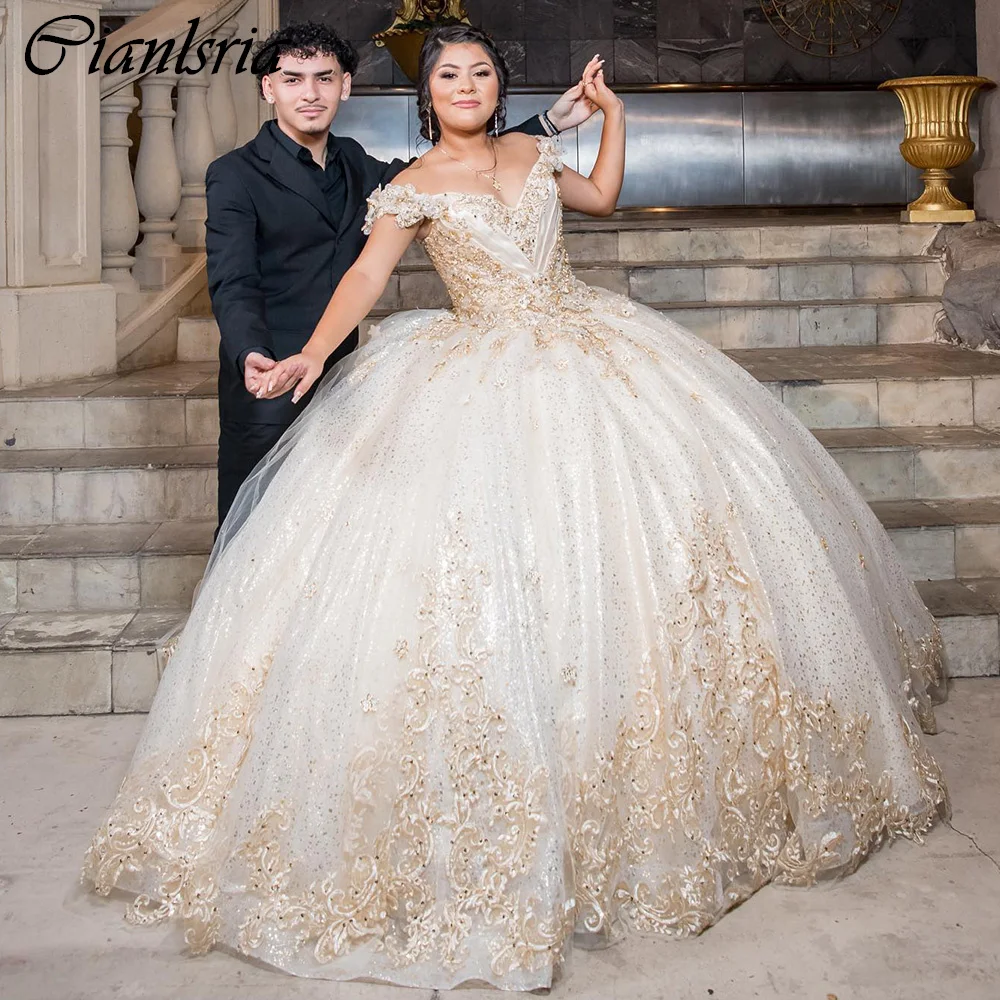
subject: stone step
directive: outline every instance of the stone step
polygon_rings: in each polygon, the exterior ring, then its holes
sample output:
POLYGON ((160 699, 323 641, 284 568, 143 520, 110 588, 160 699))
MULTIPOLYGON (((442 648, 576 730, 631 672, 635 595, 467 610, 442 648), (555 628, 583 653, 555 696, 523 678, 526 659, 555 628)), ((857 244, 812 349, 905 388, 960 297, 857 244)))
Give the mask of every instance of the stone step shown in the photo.
POLYGON ((939 299, 913 297, 905 299, 858 299, 849 301, 773 302, 733 302, 722 305, 682 302, 657 302, 649 305, 715 346, 727 349, 853 346, 933 342, 935 338, 935 318, 941 307, 939 299))
POLYGON ((731 350, 726 353, 773 391, 809 428, 948 426, 972 425, 990 429, 1000 429, 1000 357, 941 344, 892 345, 731 350))
MULTIPOLYGON (((727 353, 773 391, 810 428, 826 428, 971 425, 1000 429, 1000 357, 941 344, 821 347, 733 349, 727 353)), ((121 376, 111 376, 30 389, 0 391, 0 418, 6 450, 213 445, 218 438, 216 363, 184 362, 121 376)))
MULTIPOLYGON (((935 319, 941 308, 940 299, 929 295, 894 298, 862 298, 850 300, 782 301, 731 301, 723 304, 700 301, 653 301, 646 303, 716 346, 728 349, 781 348, 927 343, 935 340, 935 319)), ((391 301, 406 302, 405 308, 448 308, 449 300, 436 275, 417 272, 399 277, 406 289, 398 293, 390 286, 381 301, 391 303, 375 309, 359 325, 364 334, 403 307, 391 301)), ((181 317, 178 323, 178 361, 209 361, 218 357, 219 329, 211 317, 181 317)), ((616 285, 615 271, 595 272, 594 285, 616 285)))
POLYGON ((1000 577, 976 579, 959 579, 919 582, 917 588, 923 600, 940 625, 951 677, 1000 676, 1000 577))
MULTIPOLYGON (((792 303, 788 302, 736 301, 720 304, 697 302, 653 302, 647 304, 714 345, 726 349, 869 345, 934 342, 935 336, 934 320, 941 307, 939 299, 932 297, 911 297, 899 299, 826 300, 792 303)), ((446 308, 446 296, 438 297, 430 286, 426 295, 411 294, 407 299, 407 308, 446 308)), ((359 326, 365 334, 396 309, 374 309, 359 326)))
MULTIPOLYGON (((151 448, 14 451, 0 452, 0 526, 131 523, 212 518, 215 512, 216 494, 215 448, 207 445, 151 448)), ((978 427, 917 427, 816 429, 815 433, 866 499, 879 500, 976 498, 1000 495, 1000 432, 978 427)))
POLYGON ((151 448, 19 451, 0 452, 0 526, 142 523, 182 520, 208 520, 216 515, 216 448, 207 445, 151 448))
MULTIPOLYGON (((849 217, 819 222, 805 218, 791 222, 786 218, 767 220, 748 218, 731 220, 676 218, 667 213, 653 212, 608 219, 590 219, 579 216, 568 216, 565 225, 567 247, 573 260, 617 260, 631 262, 672 261, 847 259, 861 257, 894 258, 927 255, 941 227, 908 225, 896 221, 865 222, 849 217)), ((414 247, 403 262, 419 260, 420 247, 414 247)))
POLYGON ((177 349, 177 362, 218 363, 220 336, 218 326, 212 315, 179 317, 178 322, 177 349))
POLYGON ((186 610, 177 610, 74 613, 29 613, 0 617, 0 715, 65 715, 147 711, 157 687, 161 668, 156 649, 164 637, 185 620, 186 610))
POLYGON ((203 574, 213 540, 215 523, 213 519, 157 523, 86 525, 54 525, 0 529, 0 612, 111 611, 189 607, 196 586, 203 574))
POLYGON ((977 499, 873 501, 871 507, 889 534, 911 579, 918 581, 1000 577, 1000 496, 977 499))
MULTIPOLYGON (((148 711, 162 670, 156 647, 186 618, 186 608, 131 612, 24 613, 0 616, 0 716, 88 714, 148 711)), ((957 579, 917 583, 918 590, 940 625, 952 677, 1000 676, 1000 578, 957 579)))
POLYGON ((828 450, 863 497, 870 501, 919 499, 934 500, 985 498, 1000 495, 1000 432, 978 427, 916 427, 815 429, 815 436, 828 450))
MULTIPOLYGON (((0 613, 73 611, 119 611, 188 606, 211 551, 215 524, 214 519, 155 523, 87 525, 46 525, 0 528, 0 613)), ((871 505, 893 541, 910 577, 916 581, 1000 576, 1000 496, 982 499, 875 501, 871 505)))
MULTIPOLYGON (((901 299, 912 297, 941 297, 946 276, 940 259, 927 257, 866 258, 795 261, 765 260, 749 262, 741 260, 652 262, 636 264, 615 260, 575 262, 575 273, 581 280, 646 303, 673 302, 784 302, 901 299)), ((448 304, 443 283, 428 262, 415 262, 398 267, 379 305, 385 308, 438 307, 448 304)))
POLYGON ((0 390, 0 424, 5 450, 72 449, 95 449, 216 444, 218 439, 217 361, 170 364, 121 375, 111 374, 27 388, 0 390))

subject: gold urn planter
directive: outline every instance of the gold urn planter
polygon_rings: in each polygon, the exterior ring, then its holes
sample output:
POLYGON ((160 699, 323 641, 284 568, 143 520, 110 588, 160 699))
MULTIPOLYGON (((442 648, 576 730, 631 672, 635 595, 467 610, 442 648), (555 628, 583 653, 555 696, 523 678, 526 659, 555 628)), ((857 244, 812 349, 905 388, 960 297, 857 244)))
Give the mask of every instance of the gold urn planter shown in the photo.
POLYGON ((371 36, 376 46, 386 48, 398 66, 413 83, 417 82, 420 52, 427 33, 435 26, 454 23, 470 23, 462 0, 402 0, 390 28, 371 36))
POLYGON ((949 191, 950 170, 961 165, 970 157, 976 147, 969 135, 968 117, 971 102, 978 90, 995 86, 992 80, 977 76, 926 76, 890 80, 881 84, 879 89, 893 90, 903 106, 905 121, 905 137, 899 148, 906 162, 923 170, 924 192, 901 213, 901 221, 917 223, 962 223, 975 221, 975 213, 949 191))

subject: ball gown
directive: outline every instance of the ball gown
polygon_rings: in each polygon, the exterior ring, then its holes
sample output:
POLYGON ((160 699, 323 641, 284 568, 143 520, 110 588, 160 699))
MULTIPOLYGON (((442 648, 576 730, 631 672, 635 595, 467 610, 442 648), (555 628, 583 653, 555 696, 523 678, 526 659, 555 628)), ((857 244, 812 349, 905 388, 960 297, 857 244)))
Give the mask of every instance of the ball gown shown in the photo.
POLYGON ((609 944, 629 931, 671 938, 700 932, 768 882, 801 884, 852 871, 877 845, 897 837, 918 839, 948 807, 942 776, 920 732, 933 730, 932 702, 944 683, 940 636, 881 526, 833 459, 777 399, 725 355, 651 309, 573 278, 562 236, 558 145, 545 138, 516 205, 472 193, 424 194, 392 183, 371 195, 367 225, 388 214, 402 227, 429 221, 424 247, 451 294, 453 309, 404 311, 380 323, 366 344, 332 371, 311 403, 243 488, 215 546, 203 585, 163 675, 128 773, 85 858, 83 880, 100 893, 126 891, 131 922, 179 921, 192 952, 223 946, 297 975, 442 988, 477 979, 512 991, 547 987, 573 947, 609 944))

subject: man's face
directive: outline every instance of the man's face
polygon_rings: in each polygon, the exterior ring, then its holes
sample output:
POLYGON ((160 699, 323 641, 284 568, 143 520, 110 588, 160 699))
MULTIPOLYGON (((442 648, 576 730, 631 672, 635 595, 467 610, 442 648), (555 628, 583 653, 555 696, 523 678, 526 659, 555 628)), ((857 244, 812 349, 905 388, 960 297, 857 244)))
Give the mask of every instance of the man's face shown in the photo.
POLYGON ((350 97, 351 75, 344 73, 336 56, 319 54, 305 57, 287 53, 279 58, 277 69, 262 78, 262 87, 265 99, 275 107, 279 126, 290 135, 314 136, 328 132, 342 101, 350 97))

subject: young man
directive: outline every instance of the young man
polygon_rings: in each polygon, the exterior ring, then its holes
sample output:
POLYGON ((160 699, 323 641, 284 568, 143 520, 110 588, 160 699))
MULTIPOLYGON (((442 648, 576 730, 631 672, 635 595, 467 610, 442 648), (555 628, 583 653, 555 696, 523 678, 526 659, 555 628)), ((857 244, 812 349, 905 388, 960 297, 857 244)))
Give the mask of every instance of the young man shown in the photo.
MULTIPOLYGON (((290 393, 275 399, 256 398, 257 380, 279 360, 302 350, 342 276, 360 255, 365 239, 361 231, 368 196, 407 166, 401 159, 388 163, 369 156, 358 142, 329 132, 341 102, 349 97, 358 58, 352 46, 325 24, 291 24, 271 34, 253 61, 263 98, 275 107, 276 119, 266 123, 252 141, 211 163, 207 175, 207 245, 209 292, 221 333, 219 388, 220 428, 218 467, 218 519, 221 526, 242 483, 312 397, 292 405, 290 393)), ((579 85, 566 92, 547 113, 519 125, 516 130, 541 135, 572 128, 589 118, 594 111, 579 85)), ((357 329, 328 361, 328 368, 358 346, 357 329)))

